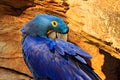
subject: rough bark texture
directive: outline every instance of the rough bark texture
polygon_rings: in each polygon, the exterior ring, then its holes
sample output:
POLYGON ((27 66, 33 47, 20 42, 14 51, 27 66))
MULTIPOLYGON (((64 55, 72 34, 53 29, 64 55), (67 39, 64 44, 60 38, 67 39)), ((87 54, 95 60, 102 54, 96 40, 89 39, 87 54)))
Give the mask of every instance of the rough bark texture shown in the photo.
POLYGON ((70 29, 69 36, 69 41, 73 42, 75 43, 88 52, 94 57, 89 61, 91 66, 94 68, 96 73, 104 80, 120 80, 120 67, 119 69, 120 63, 120 53, 119 55, 120 49, 120 18, 120 0, 68 0, 0 0, 0 80, 30 80, 31 78, 31 74, 27 68, 23 60, 21 50, 21 45, 20 40, 21 42, 21 37, 20 28, 28 21, 38 14, 45 13, 55 15, 59 17, 63 18, 68 25, 70 29))

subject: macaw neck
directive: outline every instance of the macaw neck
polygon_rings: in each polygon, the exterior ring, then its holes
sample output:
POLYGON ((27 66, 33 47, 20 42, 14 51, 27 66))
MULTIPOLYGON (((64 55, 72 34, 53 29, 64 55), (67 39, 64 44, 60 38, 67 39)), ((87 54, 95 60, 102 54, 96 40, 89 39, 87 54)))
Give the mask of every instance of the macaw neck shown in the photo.
MULTIPOLYGON (((39 36, 39 37, 47 38, 47 31, 39 31, 39 33, 36 35, 35 36, 39 36)), ((34 36, 34 35, 33 36, 34 36)))
MULTIPOLYGON (((36 36, 27 35, 24 39, 24 42, 23 40, 22 44, 27 41, 29 42, 34 42, 36 44, 42 43, 46 43, 50 50, 52 50, 54 47, 56 43, 56 41, 54 40, 52 40, 46 37, 42 37, 36 36)), ((31 43, 31 44, 32 44, 33 43, 31 43)))

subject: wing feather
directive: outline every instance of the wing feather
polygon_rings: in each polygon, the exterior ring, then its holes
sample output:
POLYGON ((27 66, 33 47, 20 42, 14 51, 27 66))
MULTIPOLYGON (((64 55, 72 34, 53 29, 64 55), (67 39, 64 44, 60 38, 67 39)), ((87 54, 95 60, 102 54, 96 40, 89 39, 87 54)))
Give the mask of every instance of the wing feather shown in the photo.
POLYGON ((66 52, 71 55, 77 55, 77 54, 84 57, 88 58, 92 58, 90 55, 79 47, 69 42, 63 41, 65 40, 56 40, 56 42, 57 46, 63 48, 65 52, 66 52))
POLYGON ((97 78, 93 79, 92 78, 89 74, 87 73, 92 74, 94 73, 89 73, 93 70, 88 68, 90 67, 85 66, 86 62, 85 61, 82 57, 92 58, 91 57, 88 53, 87 53, 78 47, 73 44, 66 42, 62 40, 50 40, 46 38, 35 37, 31 36, 27 36, 23 43, 23 47, 24 57, 25 61, 30 69, 30 70, 33 74, 36 80, 39 78, 43 79, 48 78, 52 79, 53 80, 98 80, 97 78), (78 62, 77 62, 72 58, 70 57, 73 57, 81 62, 83 62, 79 64, 78 62), (53 50, 55 51, 50 51, 53 50), (88 73, 87 71, 88 69, 88 73), (81 53, 82 52, 84 53, 81 53), (67 54, 69 55, 66 55, 67 54), (86 67, 83 67, 84 66, 86 67))

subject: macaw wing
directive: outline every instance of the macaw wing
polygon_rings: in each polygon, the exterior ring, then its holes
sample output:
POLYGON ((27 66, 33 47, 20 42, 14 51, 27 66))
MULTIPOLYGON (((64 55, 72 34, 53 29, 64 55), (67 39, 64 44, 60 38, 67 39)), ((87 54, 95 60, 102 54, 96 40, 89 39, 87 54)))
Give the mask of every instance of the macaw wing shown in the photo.
MULTIPOLYGON (((74 63, 74 64, 80 68, 78 69, 84 71, 84 74, 85 72, 88 76, 89 74, 89 77, 93 80, 101 80, 101 79, 93 70, 87 63, 84 59, 84 58, 88 58, 89 59, 93 57, 87 53, 87 52, 83 50, 79 47, 76 45, 66 41, 62 40, 56 40, 55 50, 60 54, 63 56, 69 55, 67 56, 72 56, 72 58, 70 58, 74 63)), ((88 78, 87 80, 89 80, 88 78)))
POLYGON ((48 77, 53 78, 53 77, 56 78, 58 77, 59 78, 57 75, 59 74, 54 70, 56 70, 58 69, 55 69, 54 58, 53 52, 52 54, 51 52, 47 46, 47 44, 45 43, 49 42, 45 39, 39 38, 37 37, 27 36, 24 41, 23 45, 23 49, 24 59, 30 70, 33 74, 35 79, 39 78, 43 79, 48 77))
MULTIPOLYGON (((53 80, 97 80, 97 79, 93 77, 92 73, 90 73, 92 71, 92 70, 87 67, 88 66, 83 65, 83 63, 81 63, 82 65, 81 66, 83 67, 79 67, 79 65, 74 63, 75 62, 71 59, 68 59, 68 60, 64 58, 66 55, 63 55, 62 56, 60 52, 64 52, 62 53, 65 54, 65 52, 69 51, 69 49, 65 51, 62 50, 63 48, 59 49, 62 45, 58 45, 62 42, 65 42, 63 41, 55 41, 56 44, 53 44, 54 42, 52 44, 51 41, 48 39, 47 39, 36 37, 29 36, 24 40, 23 47, 24 57, 25 61, 33 74, 36 79, 39 78, 43 78, 41 79, 48 78, 49 78, 53 80), (50 47, 47 45, 50 44, 51 43, 51 46, 54 45, 54 51, 51 51, 50 47), (90 74, 91 76, 92 74, 92 77, 88 75, 89 72, 90 74), (86 70, 89 70, 87 73, 86 70)), ((67 45, 66 41, 64 47, 67 45)), ((71 53, 69 54, 73 54, 74 53, 71 53)), ((77 53, 78 54, 80 55, 81 54, 77 53)), ((76 55, 72 55, 74 56, 76 55)), ((87 57, 89 57, 88 55, 87 57)), ((64 48, 65 49, 67 48, 64 48)))
POLYGON ((72 55, 73 56, 81 62, 86 64, 86 62, 83 58, 83 57, 86 58, 92 58, 90 55, 79 47, 69 42, 67 42, 63 40, 56 40, 56 47, 55 47, 58 52, 62 55, 65 55, 65 53, 69 55, 72 55))
POLYGON ((48 77, 52 79, 53 80, 68 80, 66 79, 70 78, 70 80, 74 80, 73 78, 75 77, 73 76, 68 68, 68 62, 65 60, 61 58, 61 55, 60 57, 57 53, 56 55, 57 52, 56 52, 53 54, 50 50, 48 46, 49 45, 46 45, 47 42, 42 39, 30 37, 26 37, 26 39, 24 41, 23 45, 24 57, 26 62, 34 76, 39 78, 39 77, 42 78, 46 78, 48 77))

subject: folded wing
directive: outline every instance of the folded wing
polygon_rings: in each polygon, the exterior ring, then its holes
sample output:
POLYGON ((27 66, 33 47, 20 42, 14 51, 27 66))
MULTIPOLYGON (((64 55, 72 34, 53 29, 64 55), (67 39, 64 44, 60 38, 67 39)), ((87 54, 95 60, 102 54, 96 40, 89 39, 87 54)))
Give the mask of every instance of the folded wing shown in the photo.
POLYGON ((24 57, 26 63, 30 69, 34 76, 36 80, 40 78, 41 79, 49 78, 53 80, 100 80, 100 79, 94 72, 87 64, 83 57, 87 58, 91 58, 91 56, 83 50, 81 49, 77 46, 71 43, 61 40, 51 40, 47 38, 42 38, 38 37, 28 36, 24 41, 23 45, 23 49, 24 57))

